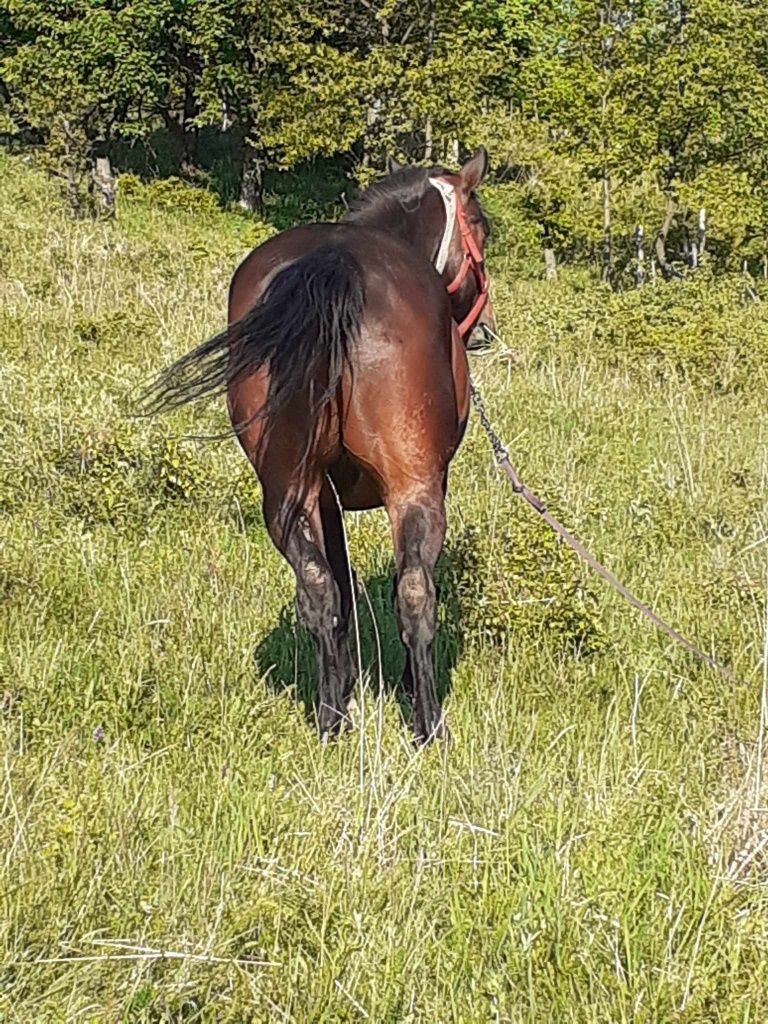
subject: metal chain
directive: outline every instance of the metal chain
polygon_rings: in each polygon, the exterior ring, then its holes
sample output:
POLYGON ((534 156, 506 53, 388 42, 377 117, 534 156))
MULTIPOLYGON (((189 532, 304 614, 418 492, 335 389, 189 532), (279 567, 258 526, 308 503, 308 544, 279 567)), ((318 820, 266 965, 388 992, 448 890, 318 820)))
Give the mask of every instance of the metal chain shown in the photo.
POLYGON ((497 462, 501 463, 509 458, 508 451, 499 437, 495 432, 489 420, 483 400, 470 376, 469 384, 471 399, 474 406, 478 414, 481 424, 489 440, 497 462))

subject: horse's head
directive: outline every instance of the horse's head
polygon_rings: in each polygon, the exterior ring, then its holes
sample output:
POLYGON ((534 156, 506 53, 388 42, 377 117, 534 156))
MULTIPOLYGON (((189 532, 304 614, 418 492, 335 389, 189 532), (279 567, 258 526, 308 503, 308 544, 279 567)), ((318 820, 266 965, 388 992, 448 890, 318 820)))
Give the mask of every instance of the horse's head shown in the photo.
MULTIPOLYGON (((488 170, 488 154, 484 147, 479 147, 470 159, 455 173, 437 167, 428 173, 422 200, 413 208, 418 217, 418 237, 444 281, 450 296, 453 314, 465 342, 478 333, 483 336, 483 325, 495 332, 495 318, 488 294, 489 282, 484 265, 484 251, 489 231, 489 225, 475 193, 488 170)), ((392 176, 404 170, 393 160, 388 160, 388 171, 392 176)))
POLYGON ((459 325, 459 330, 466 343, 484 325, 495 331, 495 320, 489 300, 489 281, 484 264, 484 251, 489 232, 489 225, 477 198, 476 191, 488 171, 488 154, 484 147, 479 147, 457 174, 442 174, 428 179, 441 196, 445 210, 445 222, 435 263, 444 280, 451 299, 454 318, 459 325))
POLYGON ((488 293, 489 284, 484 265, 484 251, 489 225, 475 193, 488 170, 488 155, 484 147, 480 147, 456 173, 441 167, 404 167, 391 158, 387 162, 388 177, 370 187, 351 206, 342 221, 373 226, 400 236, 414 246, 430 260, 442 277, 450 297, 452 313, 465 342, 484 325, 495 331, 495 321, 488 293))

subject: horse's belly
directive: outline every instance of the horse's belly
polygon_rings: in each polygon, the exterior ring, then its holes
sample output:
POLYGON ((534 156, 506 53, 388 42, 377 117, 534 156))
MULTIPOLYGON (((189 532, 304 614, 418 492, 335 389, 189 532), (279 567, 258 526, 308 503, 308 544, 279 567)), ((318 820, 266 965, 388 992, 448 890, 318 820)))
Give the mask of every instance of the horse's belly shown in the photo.
POLYGON ((330 474, 338 493, 343 509, 351 511, 361 511, 381 507, 383 502, 380 485, 374 476, 346 454, 330 468, 330 474))

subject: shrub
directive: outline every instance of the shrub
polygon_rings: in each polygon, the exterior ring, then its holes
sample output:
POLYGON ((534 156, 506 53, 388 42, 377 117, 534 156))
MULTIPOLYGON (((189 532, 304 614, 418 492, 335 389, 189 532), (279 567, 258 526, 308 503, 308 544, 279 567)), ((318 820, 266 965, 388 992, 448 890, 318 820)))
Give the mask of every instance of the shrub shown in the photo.
POLYGON ((135 175, 126 173, 119 176, 117 194, 118 204, 128 199, 157 209, 207 215, 218 212, 219 208, 216 197, 209 191, 186 183, 175 177, 154 180, 146 183, 135 175))
POLYGON ((439 568, 439 583, 447 601, 456 606, 448 610, 448 617, 461 625, 462 632, 482 639, 500 647, 516 634, 538 637, 545 633, 554 638, 564 651, 587 656, 605 648, 605 639, 599 620, 596 595, 577 558, 545 525, 530 517, 511 514, 502 528, 492 531, 487 520, 466 528, 447 548, 439 568))
POLYGON ((546 286, 516 288, 504 294, 503 284, 494 295, 507 345, 516 348, 515 332, 524 332, 526 348, 529 338, 536 338, 539 357, 559 361, 568 361, 576 351, 588 350, 608 366, 626 368, 644 378, 676 378, 697 386, 721 392, 736 391, 750 384, 755 374, 761 374, 768 360, 768 313, 764 304, 744 300, 742 279, 732 278, 715 279, 705 272, 689 279, 618 292, 600 286, 575 287, 564 282, 546 289, 546 302, 541 292, 546 286))

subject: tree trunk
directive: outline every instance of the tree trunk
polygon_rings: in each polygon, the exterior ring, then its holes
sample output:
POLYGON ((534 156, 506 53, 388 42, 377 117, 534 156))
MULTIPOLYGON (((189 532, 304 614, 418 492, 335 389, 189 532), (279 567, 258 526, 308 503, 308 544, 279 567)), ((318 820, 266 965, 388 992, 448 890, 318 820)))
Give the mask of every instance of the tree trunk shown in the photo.
POLYGON ((380 118, 381 106, 381 102, 378 98, 371 101, 367 108, 366 115, 366 132, 363 138, 362 146, 361 163, 364 168, 368 168, 371 164, 371 142, 374 138, 374 130, 380 118))
POLYGON ((263 208, 263 170, 259 152, 249 144, 246 139, 244 145, 243 164, 239 198, 239 205, 250 212, 260 213, 263 208))
POLYGON ((635 234, 636 256, 635 281, 638 288, 643 285, 645 277, 644 229, 642 225, 638 225, 635 234))
POLYGON ((115 181, 108 156, 96 157, 93 178, 97 204, 100 212, 105 218, 115 218, 115 181))
POLYGON ((604 167, 602 183, 603 187, 603 233, 602 254, 601 279, 605 284, 610 281, 612 257, 611 214, 611 180, 609 171, 604 167))
POLYGON ((664 219, 656 237, 655 244, 656 259, 660 270, 665 279, 681 278, 682 274, 667 261, 666 244, 668 234, 676 213, 676 204, 672 196, 667 193, 666 202, 666 207, 664 219))
POLYGON ((745 297, 758 304, 761 300, 754 286, 755 283, 749 270, 748 266, 748 262, 745 258, 742 263, 742 271, 745 283, 744 288, 745 297))
POLYGON ((741 260, 741 272, 744 276, 744 294, 745 298, 752 299, 753 302, 760 302, 760 297, 755 288, 755 280, 750 272, 750 264, 745 260, 741 260))
POLYGON ((704 253, 706 244, 706 212, 705 208, 700 208, 698 216, 698 252, 700 257, 704 253))
MULTIPOLYGON (((428 23, 424 63, 428 67, 433 58, 436 20, 436 0, 428 0, 428 23)), ((424 160, 432 161, 433 147, 433 124, 431 115, 427 114, 425 125, 425 135, 424 160)), ((428 89, 431 93, 432 83, 428 78, 428 89)))
POLYGON ((432 161, 433 145, 433 125, 431 116, 427 115, 425 123, 424 138, 425 138, 424 149, 424 159, 427 161, 432 161))
POLYGON ((610 87, 611 73, 612 4, 611 0, 604 0, 600 12, 601 42, 600 41, 601 57, 600 63, 605 85, 601 98, 601 120, 600 124, 601 146, 603 158, 602 165, 602 185, 603 231, 601 265, 601 281, 606 284, 610 283, 612 258, 611 215, 611 180, 608 157, 609 143, 606 122, 610 87))
POLYGON ((78 219, 83 216, 83 199, 76 169, 74 162, 67 159, 64 163, 63 171, 65 183, 65 192, 68 204, 72 217, 78 219))
POLYGON ((71 214, 75 219, 83 216, 86 210, 82 188, 83 178, 87 178, 90 161, 90 153, 84 151, 67 119, 62 117, 57 125, 57 134, 60 147, 60 173, 64 180, 64 190, 71 214))
POLYGON ((557 266, 555 252, 551 247, 547 246, 543 249, 545 269, 545 279, 548 281, 555 281, 557 278, 557 266))
POLYGON ((197 106, 193 83, 188 79, 185 84, 182 120, 182 134, 181 141, 182 145, 181 166, 182 173, 190 173, 196 165, 197 155, 198 129, 193 123, 197 113, 197 106))
POLYGON ((163 109, 162 116, 166 130, 171 137, 173 144, 173 160, 179 159, 179 168, 181 169, 184 145, 183 140, 183 128, 179 116, 171 109, 163 109))

